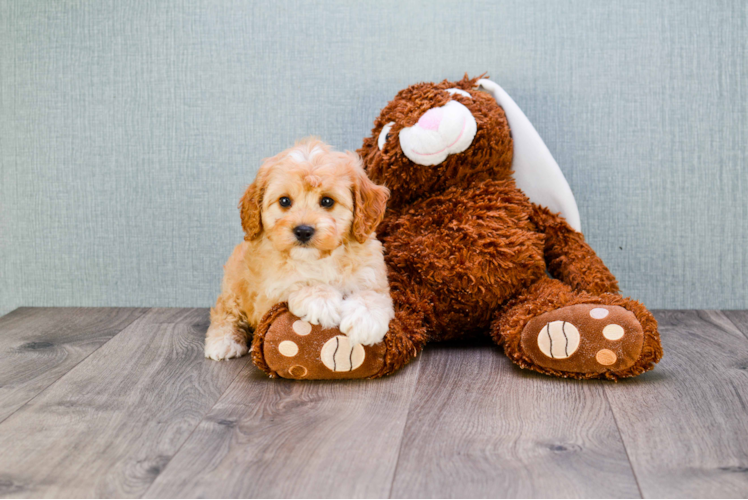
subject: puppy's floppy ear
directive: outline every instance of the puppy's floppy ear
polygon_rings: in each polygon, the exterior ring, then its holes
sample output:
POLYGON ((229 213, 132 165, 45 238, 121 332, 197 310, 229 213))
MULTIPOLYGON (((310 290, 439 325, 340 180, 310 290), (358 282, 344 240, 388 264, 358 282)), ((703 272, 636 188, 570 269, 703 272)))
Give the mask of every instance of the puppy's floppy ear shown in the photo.
POLYGON ((381 221, 384 215, 387 200, 389 196, 389 190, 385 187, 374 184, 365 174, 360 157, 356 154, 351 152, 345 152, 350 159, 353 173, 353 199, 354 203, 353 220, 351 231, 355 239, 360 243, 364 243, 370 234, 374 231, 381 221))
POLYGON ((261 214, 261 210, 267 175, 264 167, 260 169, 254 182, 248 187, 240 201, 239 205, 242 227, 245 233, 245 241, 251 241, 257 239, 263 231, 261 214))

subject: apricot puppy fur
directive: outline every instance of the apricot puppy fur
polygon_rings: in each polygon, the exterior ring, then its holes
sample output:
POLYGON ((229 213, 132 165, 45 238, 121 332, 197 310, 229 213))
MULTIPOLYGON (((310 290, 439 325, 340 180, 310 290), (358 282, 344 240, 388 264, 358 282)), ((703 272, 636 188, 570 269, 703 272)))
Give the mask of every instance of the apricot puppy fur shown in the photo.
POLYGON ((355 153, 334 151, 327 145, 315 139, 306 139, 287 150, 264 161, 253 184, 249 186, 239 205, 246 240, 235 248, 226 265, 221 294, 211 312, 211 324, 206 335, 205 356, 215 360, 239 357, 247 353, 249 336, 265 314, 277 303, 287 302, 292 313, 306 321, 327 328, 338 326, 353 344, 371 345, 380 342, 387 332, 389 322, 394 316, 381 244, 373 233, 384 215, 389 190, 371 182, 364 172, 360 158, 355 153))

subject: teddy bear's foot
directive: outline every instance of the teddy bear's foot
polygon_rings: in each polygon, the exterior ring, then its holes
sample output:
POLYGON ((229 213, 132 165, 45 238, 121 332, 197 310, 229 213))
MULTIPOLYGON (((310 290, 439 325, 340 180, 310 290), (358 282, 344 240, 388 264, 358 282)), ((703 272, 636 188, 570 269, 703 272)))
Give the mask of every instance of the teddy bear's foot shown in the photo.
POLYGON ((631 369, 641 357, 644 343, 644 334, 642 326, 633 313, 622 307, 612 305, 578 304, 563 307, 532 318, 525 326, 521 334, 520 346, 525 358, 533 364, 541 371, 564 376, 583 376, 587 378, 605 374, 623 374, 631 369))
POLYGON ((349 379, 370 377, 378 373, 384 367, 384 342, 373 346, 351 345, 348 338, 336 328, 324 329, 320 326, 302 320, 284 309, 272 318, 268 328, 260 338, 255 338, 252 347, 255 363, 270 375, 291 379, 349 379))

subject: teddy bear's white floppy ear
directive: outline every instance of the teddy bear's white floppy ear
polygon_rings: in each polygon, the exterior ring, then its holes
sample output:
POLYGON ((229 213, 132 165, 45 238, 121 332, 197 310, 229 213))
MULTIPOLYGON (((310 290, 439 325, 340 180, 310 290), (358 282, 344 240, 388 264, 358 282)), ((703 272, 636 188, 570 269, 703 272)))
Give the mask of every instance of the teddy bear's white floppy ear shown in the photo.
POLYGON ((527 117, 513 100, 498 84, 486 79, 480 79, 478 85, 490 93, 504 109, 513 137, 513 158, 512 167, 516 184, 533 202, 561 214, 572 228, 581 232, 581 223, 578 208, 572 191, 560 168, 540 136, 527 117))

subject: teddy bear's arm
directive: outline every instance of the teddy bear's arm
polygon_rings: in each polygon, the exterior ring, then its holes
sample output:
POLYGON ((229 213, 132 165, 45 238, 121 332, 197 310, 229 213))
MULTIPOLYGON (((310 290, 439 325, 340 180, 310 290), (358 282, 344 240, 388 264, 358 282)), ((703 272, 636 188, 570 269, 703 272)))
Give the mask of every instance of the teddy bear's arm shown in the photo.
POLYGON ((544 255, 548 270, 551 275, 574 288, 596 294, 607 293, 619 293, 617 280, 594 251, 585 241, 582 233, 576 231, 559 215, 552 213, 549 209, 533 204, 533 221, 546 236, 544 255))
POLYGON ((383 219, 378 226, 376 230, 377 237, 380 241, 391 234, 393 226, 396 225, 401 214, 401 211, 397 209, 388 207, 386 211, 383 219))

